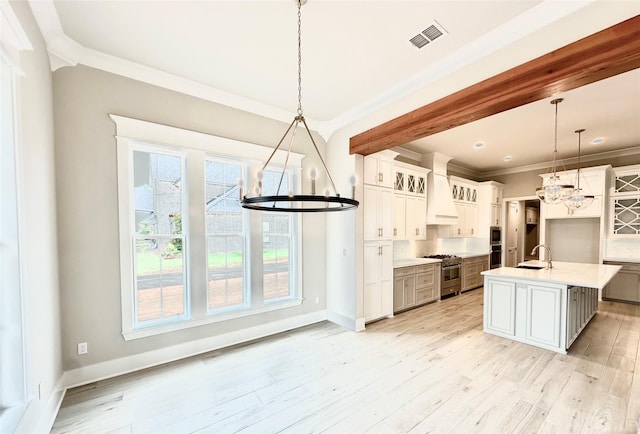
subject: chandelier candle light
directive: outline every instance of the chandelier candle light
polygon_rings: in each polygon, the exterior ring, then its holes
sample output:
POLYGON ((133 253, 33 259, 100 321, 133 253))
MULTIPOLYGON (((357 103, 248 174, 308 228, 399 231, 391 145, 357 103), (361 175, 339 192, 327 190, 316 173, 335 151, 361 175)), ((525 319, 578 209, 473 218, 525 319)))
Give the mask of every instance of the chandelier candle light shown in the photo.
POLYGON ((343 211, 357 208, 359 204, 355 199, 355 177, 351 176, 352 194, 352 199, 341 197, 336 188, 333 180, 313 138, 303 115, 301 92, 301 7, 307 0, 295 0, 298 8, 298 106, 296 115, 279 142, 253 181, 248 193, 255 196, 243 195, 243 186, 239 181, 241 207, 253 210, 289 212, 324 212, 343 211), (301 122, 320 160, 322 167, 327 175, 331 188, 325 190, 324 195, 316 195, 316 186, 317 172, 315 168, 310 169, 311 195, 295 194, 291 192, 281 195, 280 190, 286 173, 287 165, 296 133, 301 122), (262 180, 264 172, 274 156, 291 131, 291 135, 284 166, 282 170, 275 195, 262 196, 262 180))
POLYGON ((565 206, 568 208, 570 213, 578 209, 582 209, 587 207, 594 201, 594 196, 584 194, 583 190, 580 186, 581 159, 581 133, 585 131, 585 129, 579 129, 574 132, 578 134, 578 158, 577 179, 576 188, 573 192, 564 202, 565 206))
POLYGON ((558 204, 568 199, 574 190, 574 186, 570 184, 563 184, 556 173, 557 150, 558 124, 558 104, 563 101, 562 97, 551 101, 551 104, 555 105, 555 128, 554 149, 552 163, 553 175, 545 180, 542 187, 536 188, 536 195, 543 201, 548 204, 558 204))

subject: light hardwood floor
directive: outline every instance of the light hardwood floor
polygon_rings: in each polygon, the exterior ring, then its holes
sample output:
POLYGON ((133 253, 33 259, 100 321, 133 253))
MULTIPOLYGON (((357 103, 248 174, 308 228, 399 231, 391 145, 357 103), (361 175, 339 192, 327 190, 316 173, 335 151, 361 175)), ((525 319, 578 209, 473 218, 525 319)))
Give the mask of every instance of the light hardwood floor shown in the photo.
POLYGON ((256 341, 69 390, 54 424, 52 433, 227 433, 236 432, 259 433, 285 432, 374 433, 483 432, 487 433, 616 432, 636 433, 640 410, 640 306, 601 301, 598 313, 566 356, 482 333, 482 288, 368 325, 365 332, 355 333, 326 322, 256 341))

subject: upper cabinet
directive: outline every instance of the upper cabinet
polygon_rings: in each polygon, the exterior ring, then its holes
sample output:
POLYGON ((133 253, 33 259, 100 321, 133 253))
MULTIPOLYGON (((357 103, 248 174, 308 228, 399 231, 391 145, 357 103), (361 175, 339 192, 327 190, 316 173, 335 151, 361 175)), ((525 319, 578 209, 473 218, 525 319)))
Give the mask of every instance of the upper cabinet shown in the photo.
MULTIPOLYGON (((594 195, 594 199, 592 204, 585 208, 572 211, 562 204, 547 204, 541 201, 541 210, 543 219, 575 218, 596 217, 603 217, 604 213, 605 193, 607 189, 607 183, 611 166, 603 166, 591 167, 580 170, 580 186, 585 194, 594 195)), ((570 184, 577 186, 577 170, 571 170, 569 171, 557 172, 560 182, 570 184)), ((544 182, 554 174, 548 173, 541 176, 544 182)))
POLYGON ((422 240, 426 239, 426 222, 427 202, 426 198, 427 188, 427 176, 430 170, 425 168, 395 161, 393 166, 394 176, 394 194, 393 219, 394 223, 393 236, 395 240, 422 240))
POLYGON ((477 183, 473 181, 467 180, 453 176, 450 176, 449 179, 452 197, 454 201, 466 203, 477 204, 478 200, 478 190, 477 183))
POLYGON ((635 238, 640 237, 640 165, 636 165, 613 169, 612 177, 610 201, 609 207, 610 225, 609 236, 618 238, 635 238))
POLYGON ((386 188, 392 188, 394 185, 394 181, 393 160, 397 153, 390 151, 382 151, 364 157, 364 169, 363 173, 364 179, 364 184, 373 185, 386 188))

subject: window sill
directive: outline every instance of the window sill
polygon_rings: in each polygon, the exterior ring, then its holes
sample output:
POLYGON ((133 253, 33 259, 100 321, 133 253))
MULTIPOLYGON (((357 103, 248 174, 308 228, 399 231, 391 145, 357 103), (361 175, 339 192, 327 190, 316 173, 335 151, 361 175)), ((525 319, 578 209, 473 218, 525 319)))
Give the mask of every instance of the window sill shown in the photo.
POLYGON ((184 320, 162 325, 135 329, 121 332, 126 342, 128 341, 158 335, 200 326, 222 322, 234 319, 246 317, 273 311, 299 306, 303 303, 301 299, 294 299, 265 305, 263 308, 230 312, 225 314, 211 315, 201 318, 184 320))

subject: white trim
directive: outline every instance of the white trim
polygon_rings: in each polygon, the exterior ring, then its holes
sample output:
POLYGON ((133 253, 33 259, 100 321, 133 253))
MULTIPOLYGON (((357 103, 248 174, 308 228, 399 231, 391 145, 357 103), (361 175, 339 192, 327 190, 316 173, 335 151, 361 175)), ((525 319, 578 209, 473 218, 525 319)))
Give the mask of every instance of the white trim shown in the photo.
POLYGON ((0 0, 0 29, 2 29, 0 33, 0 42, 2 46, 3 56, 8 57, 7 62, 13 65, 19 65, 19 52, 26 50, 34 50, 29 40, 13 10, 7 0, 0 0))
MULTIPOLYGON (((201 151, 211 155, 211 149, 217 149, 214 155, 246 159, 246 155, 252 155, 252 159, 265 161, 274 149, 268 147, 208 134, 126 117, 110 113, 109 117, 116 123, 117 129, 116 137, 118 141, 134 140, 142 144, 147 143, 155 145, 162 144, 173 147, 179 146, 201 151), (217 148, 225 148, 220 150, 217 148)), ((284 165, 287 152, 279 149, 271 161, 275 164, 284 165)), ((300 166, 305 154, 291 152, 289 158, 292 165, 300 166)))
POLYGON ((176 331, 204 325, 211 324, 263 313, 302 305, 302 299, 296 299, 284 302, 278 302, 277 304, 267 305, 258 309, 244 309, 232 312, 228 314, 222 315, 209 316, 193 320, 185 319, 174 323, 170 323, 151 327, 134 329, 130 331, 124 331, 122 334, 126 342, 127 341, 152 336, 164 333, 176 331))
POLYGON ((151 367, 215 350, 294 329, 326 320, 326 311, 322 310, 287 318, 282 320, 264 323, 256 326, 240 329, 227 333, 187 342, 146 352, 94 364, 70 370, 64 373, 64 386, 69 388, 137 371, 151 367))

